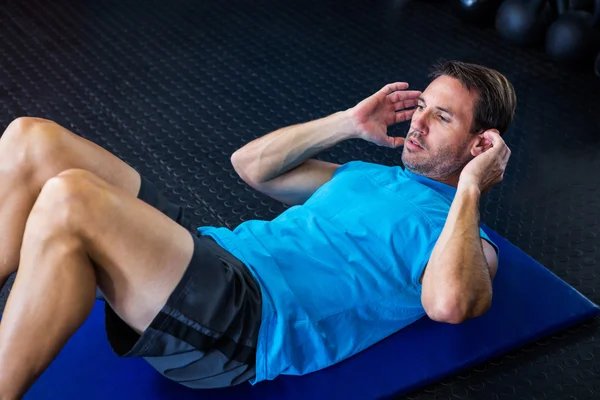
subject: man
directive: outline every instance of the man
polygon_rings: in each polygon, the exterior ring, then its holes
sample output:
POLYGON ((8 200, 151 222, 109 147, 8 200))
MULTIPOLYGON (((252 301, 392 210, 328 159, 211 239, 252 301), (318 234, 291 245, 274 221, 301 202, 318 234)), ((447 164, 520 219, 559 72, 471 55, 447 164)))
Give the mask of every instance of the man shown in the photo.
POLYGON ((251 187, 292 206, 272 221, 247 221, 232 231, 221 227, 190 227, 180 207, 170 204, 149 181, 105 150, 51 122, 26 117, 10 124, 0 141, 0 219, 4 227, 0 244, 3 279, 19 268, 0 326, 0 399, 13 399, 22 396, 91 312, 98 286, 106 301, 106 329, 111 346, 118 355, 143 357, 166 377, 193 388, 218 387, 272 379, 282 374, 308 374, 347 358, 426 315, 443 323, 458 323, 484 314, 492 302, 492 282, 497 266, 497 249, 479 228, 479 197, 502 180, 510 152, 500 136, 512 122, 516 101, 512 86, 500 73, 472 64, 449 62, 438 66, 426 91, 408 91, 406 83, 391 83, 350 109, 322 119, 277 130, 244 146, 230 157, 235 170, 251 187), (349 138, 361 138, 385 147, 402 147, 404 169, 356 161, 341 166, 313 159, 319 152, 349 138), (386 136, 388 126, 413 118, 406 139, 386 136))

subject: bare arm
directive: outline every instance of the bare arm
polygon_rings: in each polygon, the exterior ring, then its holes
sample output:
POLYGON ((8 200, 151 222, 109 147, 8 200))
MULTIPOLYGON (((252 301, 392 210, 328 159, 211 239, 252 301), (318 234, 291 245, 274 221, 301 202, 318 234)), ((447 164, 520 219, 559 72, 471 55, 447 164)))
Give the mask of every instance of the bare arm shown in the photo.
POLYGON ((356 137, 356 133, 349 111, 334 114, 324 118, 302 124, 294 125, 277 130, 251 142, 234 153, 231 158, 232 165, 243 180, 256 189, 285 203, 292 204, 301 204, 324 183, 330 180, 335 170, 340 165, 311 159, 319 153, 347 139, 356 137), (288 174, 289 170, 294 173, 288 174))
POLYGON ((451 323, 460 323, 467 319, 482 315, 490 308, 492 296, 492 280, 496 265, 493 259, 494 254, 488 253, 492 260, 488 263, 479 232, 479 205, 480 193, 477 187, 471 186, 462 188, 456 194, 443 230, 434 248, 423 277, 422 303, 427 313, 433 320, 451 323))
POLYGON ((385 86, 377 92, 350 109, 316 120, 279 129, 249 143, 231 155, 232 165, 241 178, 252 187, 282 202, 293 205, 304 203, 320 186, 329 181, 339 165, 318 160, 312 158, 321 152, 347 139, 354 138, 361 138, 382 146, 395 147, 404 144, 404 139, 387 136, 387 127, 410 118, 415 110, 406 110, 416 104, 416 99, 422 93, 418 91, 407 91, 408 84, 396 82, 385 86))
POLYGON ((489 309, 492 299, 492 280, 497 267, 497 258, 492 246, 482 240, 479 233, 479 202, 481 195, 503 180, 504 172, 511 153, 497 131, 492 129, 479 135, 477 145, 470 150, 474 157, 461 171, 457 191, 441 234, 437 241, 423 276, 422 295, 422 303, 428 315, 433 319, 440 322, 457 323, 482 315, 489 309))

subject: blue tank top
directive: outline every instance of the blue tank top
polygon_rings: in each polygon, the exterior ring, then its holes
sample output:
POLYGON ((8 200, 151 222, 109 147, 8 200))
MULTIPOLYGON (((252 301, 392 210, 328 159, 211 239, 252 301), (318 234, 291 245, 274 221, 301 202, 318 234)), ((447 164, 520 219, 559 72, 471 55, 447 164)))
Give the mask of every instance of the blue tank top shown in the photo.
MULTIPOLYGON (((302 205, 291 207, 271 221, 251 220, 243 223, 233 230, 222 227, 198 227, 200 233, 211 237, 247 265, 260 284, 263 296, 262 323, 259 333, 256 363, 256 376, 251 383, 274 379, 280 374, 301 375, 325 368, 352 356, 426 315, 421 303, 421 276, 446 220, 456 188, 410 172, 398 166, 392 167, 358 161, 353 161, 338 167, 330 181, 323 185, 302 205)), ((480 235, 497 248, 480 228, 480 235)))

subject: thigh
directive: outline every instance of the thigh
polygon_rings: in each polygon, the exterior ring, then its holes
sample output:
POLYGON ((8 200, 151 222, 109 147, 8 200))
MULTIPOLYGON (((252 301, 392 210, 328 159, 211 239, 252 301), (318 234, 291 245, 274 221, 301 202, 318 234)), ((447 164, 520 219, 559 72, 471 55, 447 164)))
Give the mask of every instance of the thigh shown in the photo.
POLYGON ((254 377, 256 350, 261 322, 262 299, 259 285, 245 265, 211 239, 192 234, 177 207, 169 204, 156 189, 142 178, 141 200, 128 194, 86 171, 76 170, 72 173, 85 189, 90 200, 85 208, 86 220, 78 223, 88 254, 95 265, 99 287, 107 302, 106 326, 109 343, 118 355, 143 357, 158 371, 168 378, 193 388, 209 388, 235 385, 254 377))
POLYGON ((87 252, 97 271, 97 284, 105 299, 117 315, 139 334, 144 331, 162 308, 182 277, 193 256, 194 244, 192 233, 152 206, 127 192, 84 170, 69 170, 58 175, 64 178, 74 180, 80 191, 85 193, 85 210, 79 213, 76 222, 87 252))

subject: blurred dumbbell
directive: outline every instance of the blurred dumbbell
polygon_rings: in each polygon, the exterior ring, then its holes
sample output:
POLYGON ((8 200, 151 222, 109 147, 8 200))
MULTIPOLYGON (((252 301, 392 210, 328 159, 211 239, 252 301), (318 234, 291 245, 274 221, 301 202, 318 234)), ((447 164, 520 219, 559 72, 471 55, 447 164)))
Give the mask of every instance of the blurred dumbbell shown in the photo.
POLYGON ((543 43, 546 36, 546 32, 550 24, 557 18, 556 8, 553 1, 547 0, 505 0, 500 6, 496 15, 495 25, 499 35, 512 44, 523 46, 530 46, 543 43))
POLYGON ((593 61, 596 54, 600 48, 600 0, 595 0, 595 8, 593 14, 587 11, 570 9, 568 0, 557 0, 558 10, 560 15, 557 20, 552 23, 548 30, 546 37, 546 52, 550 58, 559 63, 572 68, 589 68, 593 61))

